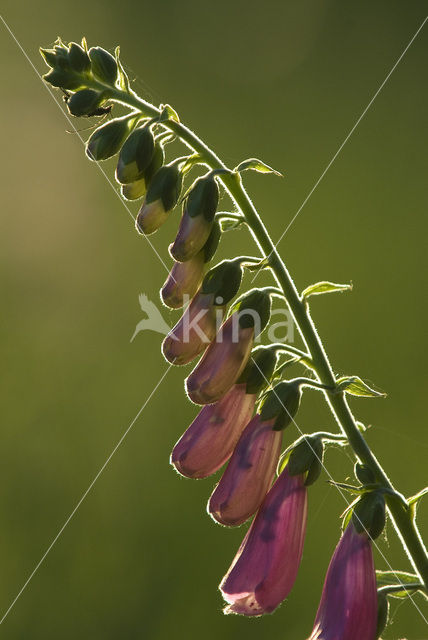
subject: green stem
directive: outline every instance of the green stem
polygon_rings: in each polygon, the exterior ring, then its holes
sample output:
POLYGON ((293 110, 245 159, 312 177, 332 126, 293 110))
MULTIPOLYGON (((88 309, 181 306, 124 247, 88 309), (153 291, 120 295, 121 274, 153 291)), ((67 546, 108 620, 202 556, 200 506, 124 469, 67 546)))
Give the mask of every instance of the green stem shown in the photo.
MULTIPOLYGON (((229 172, 218 176, 230 196, 244 216, 256 243, 269 263, 277 284, 283 292, 303 341, 311 356, 319 383, 329 386, 336 386, 336 379, 321 340, 311 317, 308 304, 302 300, 293 281, 255 207, 243 186, 240 175, 229 172)), ((396 491, 387 475, 367 444, 348 405, 345 393, 332 394, 325 392, 325 397, 342 432, 347 438, 358 460, 369 467, 373 472, 377 481, 392 492, 385 495, 388 508, 396 530, 411 563, 422 582, 428 587, 428 554, 412 514, 402 495, 396 491)), ((183 124, 170 120, 160 123, 179 137, 185 145, 200 156, 205 165, 213 170, 228 169, 210 148, 183 124)), ((127 93, 114 88, 110 93, 111 99, 124 105, 138 109, 145 115, 156 118, 160 113, 159 109, 143 100, 133 92, 127 93)))

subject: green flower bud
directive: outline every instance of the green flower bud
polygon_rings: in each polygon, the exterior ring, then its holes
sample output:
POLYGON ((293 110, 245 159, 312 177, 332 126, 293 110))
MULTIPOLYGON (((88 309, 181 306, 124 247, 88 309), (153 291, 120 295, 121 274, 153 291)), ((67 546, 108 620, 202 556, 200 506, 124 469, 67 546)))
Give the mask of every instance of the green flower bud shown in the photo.
POLYGON ((323 452, 324 450, 322 439, 318 436, 307 436, 299 442, 291 452, 288 463, 288 470, 291 476, 307 473, 305 485, 308 486, 317 480, 322 469, 323 452))
POLYGON ((182 184, 182 175, 176 164, 162 166, 155 174, 152 179, 147 194, 146 200, 148 204, 160 200, 165 211, 168 212, 174 208, 180 195, 182 184))
POLYGON ((234 306, 232 312, 239 312, 239 324, 241 328, 255 327, 256 335, 264 329, 269 321, 271 310, 271 297, 266 291, 253 289, 243 296, 234 306))
POLYGON ((246 383, 246 394, 258 394, 269 382, 271 378, 277 362, 277 353, 271 348, 263 346, 259 346, 252 350, 251 356, 244 370, 236 384, 241 384, 246 383))
POLYGON ((186 200, 185 207, 188 215, 192 218, 201 215, 209 222, 213 221, 217 209, 219 197, 219 190, 215 179, 211 176, 207 177, 201 177, 196 180, 186 200))
POLYGON ((235 296, 239 289, 242 278, 242 268, 238 261, 234 260, 224 260, 208 271, 201 286, 201 294, 214 294, 214 304, 221 306, 225 305, 235 296))
POLYGON ((100 80, 105 83, 113 86, 116 82, 118 74, 118 69, 116 59, 106 50, 100 47, 91 47, 88 53, 90 60, 93 74, 100 80))
POLYGON ((385 509, 385 501, 383 495, 379 492, 374 491, 363 494, 353 510, 352 517, 353 523, 358 533, 367 532, 371 539, 376 539, 381 533, 385 525, 386 516, 385 509))
POLYGON ((155 146, 153 155, 149 165, 144 172, 144 178, 148 189, 154 176, 163 165, 164 161, 165 155, 163 147, 161 143, 155 142, 155 146))
POLYGON ((95 110, 100 106, 103 101, 101 93, 90 89, 81 89, 72 95, 67 101, 67 106, 70 113, 71 114, 78 117, 92 115, 95 110))
POLYGON ((362 485, 373 484, 376 479, 371 469, 365 465, 361 464, 357 462, 354 467, 354 472, 356 477, 362 485))
POLYGON ((91 62, 87 53, 81 46, 76 43, 72 42, 69 46, 68 58, 71 69, 79 73, 89 70, 91 66, 91 62))
POLYGON ((143 176, 153 157, 155 147, 155 143, 152 131, 147 125, 134 130, 129 136, 122 148, 120 152, 116 172, 116 177, 119 183, 126 184, 134 182, 143 176))
POLYGON ((276 418, 273 428, 275 430, 281 430, 287 427, 293 419, 300 405, 301 394, 300 385, 293 381, 288 382, 282 382, 276 385, 271 391, 267 393, 259 408, 259 412, 262 420, 267 421, 276 418))
POLYGON ((61 69, 66 70, 71 70, 70 63, 68 57, 68 51, 67 47, 63 44, 59 45, 55 45, 54 49, 56 57, 56 64, 55 66, 61 69))
POLYGON ((82 84, 82 80, 78 75, 71 71, 62 69, 57 67, 48 72, 47 74, 43 75, 43 79, 50 84, 55 87, 71 90, 75 90, 80 88, 82 84))
POLYGON ((182 183, 182 174, 174 163, 161 167, 152 178, 146 197, 138 214, 136 221, 137 232, 148 235, 156 231, 166 220, 170 212, 176 204, 180 194, 182 183))
POLYGON ((137 200, 145 195, 153 177, 158 170, 162 167, 164 159, 164 152, 163 147, 157 143, 155 144, 154 153, 151 162, 144 172, 142 177, 134 182, 122 185, 121 190, 122 196, 128 200, 137 200))
POLYGON ((98 161, 107 159, 117 153, 121 147, 129 133, 131 126, 131 119, 127 116, 115 119, 100 127, 92 134, 86 144, 86 153, 91 160, 98 161))
POLYGON ((389 602, 387 597, 385 593, 381 591, 378 591, 378 617, 376 633, 375 638, 378 639, 381 635, 385 628, 387 624, 389 615, 389 602))

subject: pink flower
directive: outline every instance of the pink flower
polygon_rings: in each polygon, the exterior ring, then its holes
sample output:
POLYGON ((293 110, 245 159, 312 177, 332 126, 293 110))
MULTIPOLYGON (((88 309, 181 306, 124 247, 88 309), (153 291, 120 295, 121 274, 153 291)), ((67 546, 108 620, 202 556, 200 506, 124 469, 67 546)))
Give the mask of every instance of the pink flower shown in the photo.
POLYGON ((181 308, 185 303, 185 295, 189 299, 193 297, 197 291, 202 281, 205 261, 203 250, 185 263, 175 262, 161 291, 161 296, 165 305, 171 308, 181 308))
POLYGON ((375 640, 377 623, 377 598, 376 579, 370 539, 366 533, 357 533, 351 520, 342 536, 334 552, 327 571, 320 603, 316 616, 313 630, 309 640, 375 640))
POLYGON ((307 505, 307 490, 304 484, 304 475, 290 476, 286 467, 267 495, 241 545, 231 567, 221 583, 220 588, 224 598, 230 605, 225 609, 225 613, 235 613, 251 616, 272 612, 287 596, 291 590, 296 578, 302 555, 306 527, 307 505))
POLYGON ((197 293, 179 321, 163 341, 162 348, 163 354, 167 360, 173 364, 182 365, 189 363, 201 353, 214 338, 216 334, 217 324, 217 314, 222 318, 223 312, 223 307, 214 307, 214 294, 209 294, 197 293))
POLYGON ((229 458, 242 431, 252 416, 257 395, 246 393, 246 383, 236 385, 217 403, 203 407, 195 419, 174 447, 171 456, 171 462, 179 473, 190 478, 203 478, 215 473, 229 458))
POLYGON ((274 419, 264 422, 257 414, 246 427, 238 442, 227 467, 220 481, 214 491, 208 503, 208 511, 216 521, 224 525, 233 526, 239 525, 246 521, 251 515, 257 511, 272 483, 281 450, 282 432, 272 430, 274 419))
POLYGON ((245 367, 250 356, 254 338, 254 327, 243 328, 239 325, 237 314, 232 314, 221 327, 214 342, 210 344, 206 352, 186 381, 187 392, 191 400, 197 404, 207 404, 215 402, 225 395, 239 377, 245 367))

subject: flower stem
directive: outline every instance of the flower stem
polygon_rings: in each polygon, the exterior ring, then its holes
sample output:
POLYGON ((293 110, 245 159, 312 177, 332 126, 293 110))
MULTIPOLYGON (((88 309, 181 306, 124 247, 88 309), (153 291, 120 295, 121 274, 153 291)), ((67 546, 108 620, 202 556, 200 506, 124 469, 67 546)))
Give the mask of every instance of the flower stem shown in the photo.
MULTIPOLYGON (((270 267, 277 283, 283 292, 303 341, 311 356, 316 374, 319 382, 329 387, 336 386, 336 379, 323 345, 310 314, 309 305, 302 300, 292 279, 256 209, 245 189, 239 174, 228 171, 218 176, 245 219, 256 243, 269 262, 270 267)), ((360 430, 346 400, 345 392, 332 394, 325 391, 325 398, 342 432, 347 438, 358 460, 370 468, 381 485, 390 490, 385 496, 390 515, 402 544, 415 571, 422 582, 428 589, 428 554, 408 504, 400 493, 396 491, 386 473, 372 452, 360 430)), ((175 120, 164 120, 161 125, 176 134, 186 146, 199 155, 203 163, 212 170, 228 169, 211 149, 188 128, 175 120)), ((128 92, 109 88, 110 99, 124 105, 140 110, 145 116, 156 117, 160 115, 160 110, 143 100, 132 91, 128 92)))

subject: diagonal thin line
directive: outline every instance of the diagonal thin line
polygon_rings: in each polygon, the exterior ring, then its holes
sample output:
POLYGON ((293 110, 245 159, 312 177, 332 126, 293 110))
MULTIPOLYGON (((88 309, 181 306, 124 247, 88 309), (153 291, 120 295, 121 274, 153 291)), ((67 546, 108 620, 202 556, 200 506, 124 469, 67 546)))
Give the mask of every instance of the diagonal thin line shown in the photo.
POLYGON ((18 600, 40 567, 53 547, 56 543, 75 514, 105 469, 120 446, 157 390, 172 367, 174 365, 170 365, 163 374, 159 381, 151 392, 134 418, 115 446, 112 451, 95 476, 54 538, 29 576, 3 615, 0 620, 1 625, 18 600))
MULTIPOLYGON (((351 505, 341 487, 336 484, 333 477, 325 465, 322 459, 321 459, 313 448, 310 442, 308 441, 308 445, 330 479, 347 505, 347 506, 351 505)), ((372 540, 372 543, 398 582, 401 582, 398 576, 386 557, 375 540, 372 540)), ((276 392, 274 387, 271 390, 296 427, 300 434, 303 436, 305 435, 293 417, 289 412, 276 392)), ((410 592, 407 592, 409 598, 427 625, 428 625, 428 621, 410 592)), ((253 362, 261 374, 267 384, 271 386, 269 381, 266 377, 254 358, 251 358, 253 362)), ((359 518, 358 519, 360 523, 369 536, 369 533, 359 518)))
MULTIPOLYGON (((360 123, 363 119, 374 102, 397 67, 423 28, 428 19, 428 15, 423 21, 403 51, 383 81, 355 123, 318 179, 312 188, 275 244, 275 250, 283 238, 286 234, 325 176, 360 123)), ((253 283, 259 272, 256 272, 256 273, 252 281, 253 283)), ((273 252, 271 252, 267 258, 271 257, 273 252)))
MULTIPOLYGON (((23 47, 14 34, 9 26, 4 19, 2 15, 0 15, 0 19, 28 62, 29 63, 55 103, 58 107, 84 146, 85 142, 76 126, 67 113, 63 111, 60 103, 55 99, 54 95, 46 84, 42 80, 39 72, 23 47)), ((115 186, 99 162, 97 162, 96 165, 130 216, 135 222, 135 217, 124 200, 122 198, 115 186)), ((170 270, 152 243, 148 236, 144 235, 144 237, 154 252, 168 273, 170 270)))

